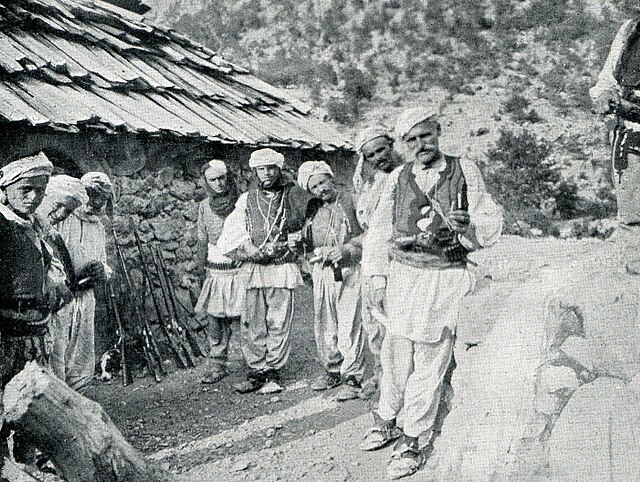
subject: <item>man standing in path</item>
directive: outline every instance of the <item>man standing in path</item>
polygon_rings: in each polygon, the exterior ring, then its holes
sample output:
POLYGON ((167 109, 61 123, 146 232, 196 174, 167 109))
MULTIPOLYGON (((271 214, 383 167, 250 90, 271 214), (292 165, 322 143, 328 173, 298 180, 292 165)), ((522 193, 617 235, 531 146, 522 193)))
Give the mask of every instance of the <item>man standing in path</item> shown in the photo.
POLYGON ((359 224, 365 231, 361 236, 362 253, 361 270, 362 314, 362 323, 368 338, 368 344, 369 350, 373 356, 373 376, 364 383, 360 394, 360 398, 371 398, 377 391, 381 373, 380 362, 380 352, 384 334, 384 326, 379 321, 382 314, 373 311, 371 277, 370 269, 372 256, 376 249, 382 249, 386 251, 386 245, 379 246, 369 242, 366 230, 368 229, 371 217, 378 205, 383 184, 389 175, 402 161, 393 148, 393 139, 389 133, 389 129, 380 125, 365 128, 356 138, 356 146, 360 155, 354 172, 353 183, 356 193, 356 213, 359 224))
POLYGON ((599 114, 615 114, 616 123, 611 136, 614 185, 616 192, 618 215, 618 229, 616 234, 620 244, 623 267, 631 274, 640 274, 640 71, 638 67, 640 60, 640 18, 626 21, 620 28, 611 46, 609 54, 594 86, 590 90, 590 95, 599 114))
POLYGON ((374 426, 361 445, 363 450, 376 450, 400 436, 393 450, 387 473, 391 478, 398 478, 414 474, 424 463, 424 452, 419 445, 419 437, 423 436, 430 441, 441 398, 444 377, 452 362, 457 320, 462 299, 474 286, 474 275, 466 269, 468 252, 490 245, 498 239, 502 226, 502 212, 486 191, 480 172, 473 162, 444 154, 440 151, 439 140, 441 129, 436 109, 428 106, 405 111, 397 120, 395 136, 405 144, 410 161, 395 169, 385 182, 378 205, 369 228, 370 241, 380 246, 388 246, 387 252, 377 251, 373 259, 372 274, 377 309, 386 312, 386 331, 381 353, 382 375, 378 408, 374 413, 374 426), (403 409, 403 430, 396 426, 396 418, 403 409))
POLYGON ((294 189, 299 189, 283 177, 284 156, 271 148, 255 150, 250 157, 249 163, 258 185, 240 196, 234 210, 225 221, 222 233, 218 241, 218 249, 222 254, 244 262, 243 267, 247 277, 245 307, 241 323, 242 347, 244 358, 249 370, 246 381, 235 386, 237 392, 246 393, 261 389, 265 392, 281 391, 279 372, 289 359, 291 325, 294 308, 294 289, 302 284, 302 278, 298 267, 295 262, 296 256, 290 248, 293 234, 302 228, 305 206, 295 200, 294 189))
POLYGON ((91 381, 95 368, 95 319, 95 301, 94 288, 96 284, 104 281, 110 277, 112 271, 107 264, 105 228, 100 220, 107 202, 112 202, 113 186, 107 175, 101 172, 88 172, 81 179, 89 199, 87 204, 77 209, 66 219, 58 224, 58 230, 70 254, 77 280, 75 287, 70 337, 67 349, 66 380, 70 387, 82 393, 91 381))
POLYGON ((234 208, 239 196, 235 180, 229 172, 225 163, 220 160, 213 160, 202 166, 208 197, 200 203, 198 214, 198 238, 206 273, 206 275, 195 310, 197 315, 208 319, 207 327, 210 341, 209 367, 201 383, 210 384, 216 383, 228 375, 227 362, 229 344, 232 332, 232 322, 241 316, 244 302, 245 286, 240 270, 241 263, 224 256, 218 249, 216 244, 221 234, 225 220, 234 208))
POLYGON ((314 332, 319 356, 326 373, 310 387, 316 391, 327 390, 345 384, 335 397, 338 402, 358 398, 364 373, 364 340, 361 319, 361 301, 359 267, 361 248, 359 242, 352 242, 362 231, 358 223, 350 194, 337 189, 331 167, 324 161, 308 161, 301 165, 298 172, 298 184, 314 197, 308 204, 305 226, 303 230, 303 239, 311 254, 314 306, 314 332))

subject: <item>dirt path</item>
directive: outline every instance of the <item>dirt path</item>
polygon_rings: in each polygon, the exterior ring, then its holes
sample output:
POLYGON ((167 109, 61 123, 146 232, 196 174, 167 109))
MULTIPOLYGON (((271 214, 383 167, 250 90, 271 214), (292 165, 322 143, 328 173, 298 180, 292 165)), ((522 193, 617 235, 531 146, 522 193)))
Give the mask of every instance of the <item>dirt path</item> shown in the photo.
MULTIPOLYGON (((214 389, 207 389, 198 382, 204 367, 175 373, 158 385, 143 379, 124 389, 116 384, 97 386, 91 395, 102 403, 133 444, 185 480, 384 480, 388 452, 362 453, 356 447, 370 423, 369 404, 360 400, 339 404, 332 400, 330 393, 319 396, 310 390, 307 383, 322 372, 316 360, 310 319, 310 294, 307 287, 299 296, 294 329, 294 348, 289 366, 284 375, 288 390, 276 395, 236 395, 229 384, 241 378, 243 370, 237 347, 233 351, 232 366, 233 374, 214 389)), ((504 302, 513 292, 550 267, 562 271, 583 262, 593 266, 610 266, 615 253, 612 243, 592 240, 525 239, 505 236, 495 247, 476 254, 478 278, 476 290, 466 299, 459 326, 458 350, 464 350, 470 344, 481 343, 490 331, 498 310, 505 309, 504 302)), ((424 480, 425 473, 416 475, 416 480, 424 480)))

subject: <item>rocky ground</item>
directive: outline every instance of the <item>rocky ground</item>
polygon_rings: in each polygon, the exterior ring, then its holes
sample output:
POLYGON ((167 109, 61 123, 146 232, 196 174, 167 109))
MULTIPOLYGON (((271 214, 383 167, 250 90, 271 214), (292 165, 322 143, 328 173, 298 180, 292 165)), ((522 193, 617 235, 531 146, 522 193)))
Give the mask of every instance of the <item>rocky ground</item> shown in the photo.
MULTIPOLYGON (((359 400, 338 404, 329 393, 319 395, 310 390, 309 383, 322 372, 315 356, 310 314, 311 306, 309 287, 298 294, 292 356, 284 375, 286 391, 270 395, 253 394, 240 396, 233 391, 231 384, 241 379, 243 370, 237 343, 232 352, 232 375, 213 388, 201 385, 199 381, 205 367, 177 371, 159 384, 144 378, 123 389, 117 382, 96 385, 90 395, 101 403, 134 446, 185 480, 368 480, 384 480, 388 449, 375 453, 362 453, 356 447, 370 423, 370 403, 359 400)), ((489 348, 496 335, 493 329, 507 313, 532 313, 540 308, 526 304, 554 289, 554 278, 565 280, 577 267, 617 276, 615 247, 611 241, 584 240, 528 239, 505 236, 496 246, 476 254, 478 281, 475 291, 466 299, 460 322, 456 357, 461 368, 454 375, 453 384, 459 394, 483 381, 469 376, 475 362, 478 373, 491 373, 492 360, 480 357, 485 342, 489 348)), ((429 466, 413 478, 417 480, 446 480, 438 476, 439 467, 429 466)), ((437 461, 441 458, 435 453, 432 460, 437 461)), ((443 433, 448 426, 445 418, 443 433)), ((453 414, 450 425, 457 419, 453 414)))

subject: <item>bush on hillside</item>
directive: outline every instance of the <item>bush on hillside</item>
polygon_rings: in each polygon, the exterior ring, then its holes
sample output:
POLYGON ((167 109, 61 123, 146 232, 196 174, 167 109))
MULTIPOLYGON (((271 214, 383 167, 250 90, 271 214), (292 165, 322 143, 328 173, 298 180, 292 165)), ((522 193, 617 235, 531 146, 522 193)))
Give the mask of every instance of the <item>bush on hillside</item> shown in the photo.
POLYGON ((500 111, 503 114, 509 114, 516 123, 521 124, 525 122, 536 123, 541 121, 542 119, 535 109, 528 109, 530 103, 528 99, 521 94, 515 93, 502 104, 500 111))
POLYGON ((504 208, 507 221, 507 232, 518 234, 513 228, 519 222, 523 222, 548 234, 552 232, 552 221, 571 218, 580 211, 576 185, 563 179, 556 164, 551 157, 552 150, 550 144, 538 138, 526 129, 518 133, 502 129, 496 144, 488 153, 488 159, 486 165, 486 177, 487 187, 494 197, 504 208))

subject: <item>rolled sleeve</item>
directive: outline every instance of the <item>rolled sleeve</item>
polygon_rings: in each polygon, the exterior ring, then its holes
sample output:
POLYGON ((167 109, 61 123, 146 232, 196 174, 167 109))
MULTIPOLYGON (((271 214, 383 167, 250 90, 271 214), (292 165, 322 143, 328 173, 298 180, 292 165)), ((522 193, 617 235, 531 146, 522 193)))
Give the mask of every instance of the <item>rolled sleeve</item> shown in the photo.
POLYGON ((593 101, 599 98, 602 94, 607 93, 614 95, 620 92, 620 87, 614 75, 616 69, 620 61, 627 39, 633 30, 635 24, 635 20, 628 20, 619 29, 612 43, 609 53, 601 71, 598 76, 597 82, 589 91, 590 96, 593 101))

